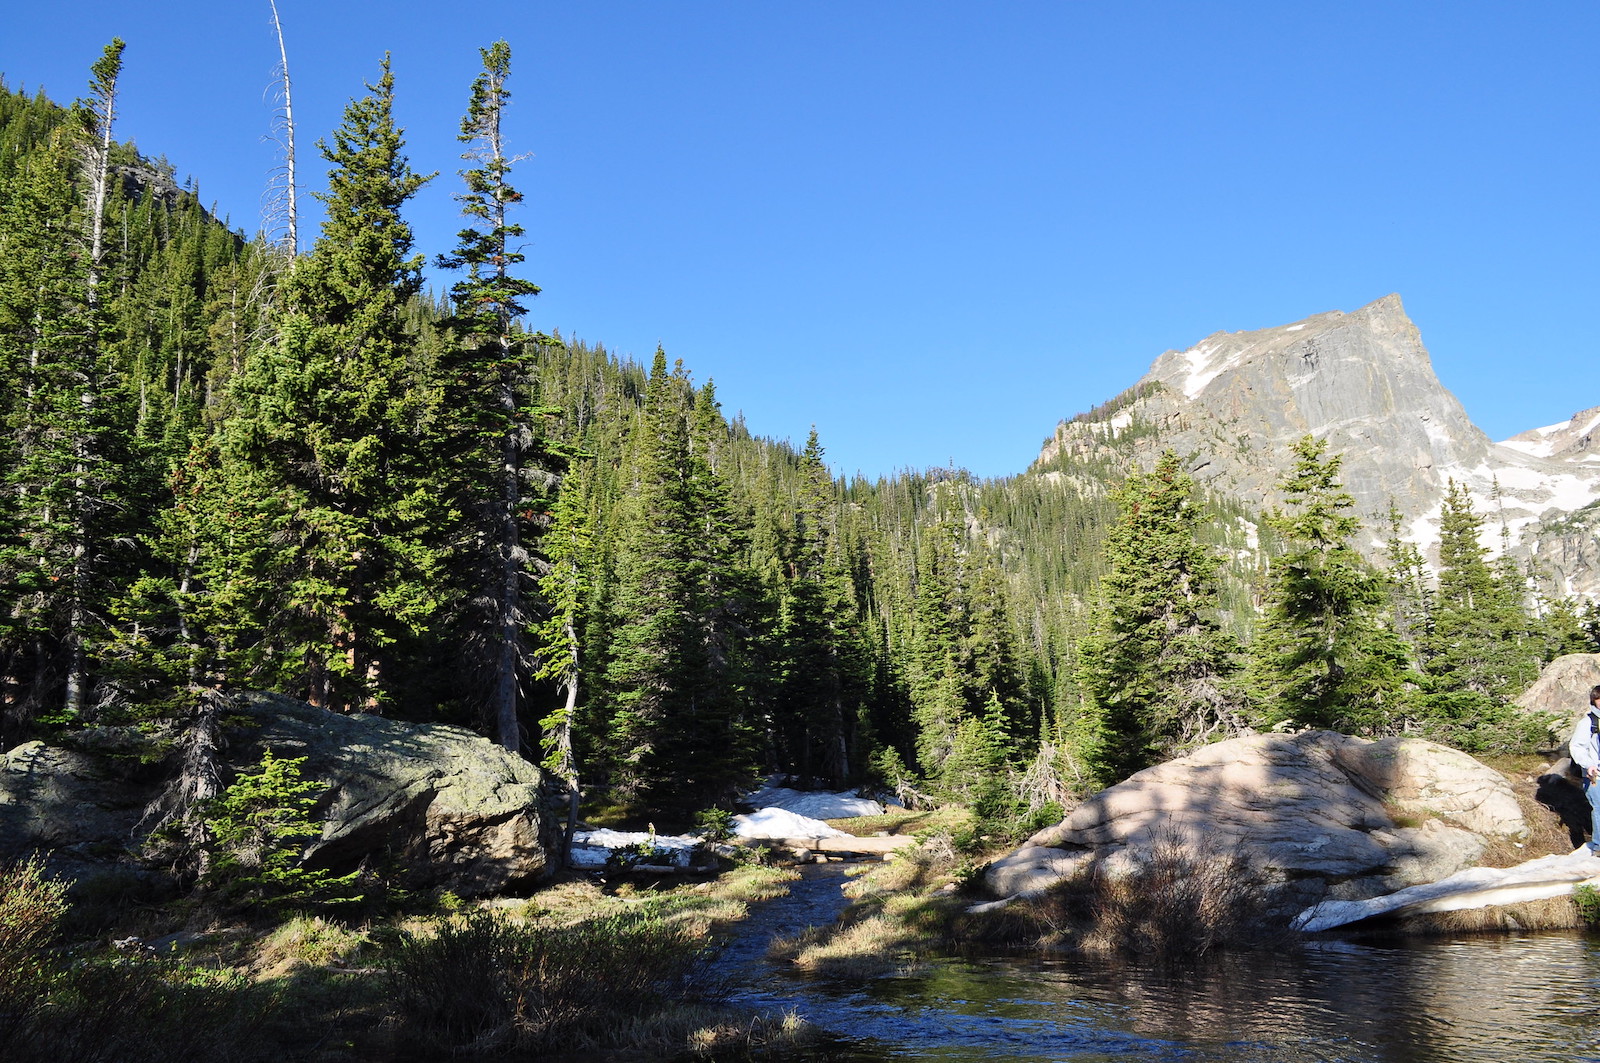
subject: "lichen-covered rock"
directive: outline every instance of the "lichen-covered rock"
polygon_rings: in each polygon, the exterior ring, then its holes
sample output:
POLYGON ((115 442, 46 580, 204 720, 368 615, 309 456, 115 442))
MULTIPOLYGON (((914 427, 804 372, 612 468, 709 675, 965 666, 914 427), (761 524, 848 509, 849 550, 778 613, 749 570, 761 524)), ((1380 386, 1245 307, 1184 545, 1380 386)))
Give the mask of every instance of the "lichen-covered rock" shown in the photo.
POLYGON ((1160 847, 1176 847, 1200 860, 1236 852, 1262 884, 1286 889, 1290 902, 1330 895, 1361 898, 1450 874, 1477 863, 1488 837, 1526 836, 1527 828, 1511 790, 1501 775, 1459 752, 1418 739, 1370 741, 1329 732, 1251 736, 1207 746, 1185 757, 1147 769, 1081 803, 1060 824, 1037 833, 1018 851, 992 865, 985 875, 989 888, 999 896, 1036 891, 1073 874, 1091 862, 1144 861, 1160 847), (1427 821, 1417 825, 1396 824, 1394 815, 1427 821))
POLYGON ((141 817, 148 797, 148 786, 130 778, 119 761, 33 741, 22 744, 0 757, 0 860, 13 860, 32 850, 78 849, 83 851, 118 852, 125 848, 141 817))
MULTIPOLYGON (((243 697, 228 712, 222 784, 256 768, 266 748, 281 758, 306 757, 301 776, 321 786, 314 814, 323 819, 323 836, 308 848, 308 862, 342 871, 364 865, 380 869, 415 888, 446 888, 466 897, 511 890, 549 874, 558 839, 557 819, 543 809, 541 769, 468 730, 449 726, 405 723, 372 716, 334 714, 282 696, 256 694, 243 697)), ((144 814, 165 785, 164 774, 109 737, 70 750, 30 741, 0 758, 0 860, 43 852, 57 872, 76 879, 129 864, 153 822, 144 814)))
POLYGON ((388 859, 415 885, 448 888, 464 897, 495 893, 539 879, 550 872, 554 838, 545 827, 553 821, 541 810, 541 769, 484 738, 457 726, 409 724, 372 716, 334 714, 279 695, 254 694, 243 700, 242 710, 257 726, 229 730, 235 769, 248 769, 267 747, 278 757, 307 757, 301 776, 324 784, 318 807, 325 821, 323 837, 310 847, 310 862, 340 869, 367 859, 388 859))

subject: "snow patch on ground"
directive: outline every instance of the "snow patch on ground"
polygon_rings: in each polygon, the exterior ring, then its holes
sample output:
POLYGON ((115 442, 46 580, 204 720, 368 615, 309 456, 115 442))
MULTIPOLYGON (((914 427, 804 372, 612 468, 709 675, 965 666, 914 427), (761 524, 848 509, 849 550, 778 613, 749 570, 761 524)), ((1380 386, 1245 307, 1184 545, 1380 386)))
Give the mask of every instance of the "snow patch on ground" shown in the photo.
MULTIPOLYGON (((749 795, 744 801, 760 809, 748 815, 734 816, 732 829, 737 837, 749 839, 848 837, 848 833, 834 828, 821 820, 884 814, 885 805, 850 791, 835 793, 801 791, 769 785, 749 795)), ((689 867, 692 851, 703 839, 694 835, 675 836, 601 828, 574 832, 571 861, 574 868, 603 869, 612 851, 631 845, 652 845, 658 854, 645 862, 689 867)))
POLYGON ((800 791, 783 787, 767 786, 745 797, 742 803, 761 809, 782 809, 819 820, 881 815, 885 812, 884 806, 877 801, 860 797, 853 790, 835 793, 800 791))
POLYGON ((613 851, 630 845, 645 844, 653 846, 660 855, 647 862, 684 867, 689 865, 692 851, 702 839, 692 836, 670 836, 653 834, 646 832, 621 832, 605 828, 574 832, 571 856, 572 866, 582 868, 603 868, 613 851))
POLYGON ((847 833, 832 827, 820 820, 807 817, 792 811, 774 807, 765 807, 751 814, 735 816, 733 820, 733 829, 736 836, 748 839, 818 838, 823 837, 847 837, 847 833))
POLYGON ((1288 332, 1293 332, 1302 330, 1307 327, 1306 323, 1300 323, 1298 324, 1292 325, 1285 327, 1283 331, 1288 332))

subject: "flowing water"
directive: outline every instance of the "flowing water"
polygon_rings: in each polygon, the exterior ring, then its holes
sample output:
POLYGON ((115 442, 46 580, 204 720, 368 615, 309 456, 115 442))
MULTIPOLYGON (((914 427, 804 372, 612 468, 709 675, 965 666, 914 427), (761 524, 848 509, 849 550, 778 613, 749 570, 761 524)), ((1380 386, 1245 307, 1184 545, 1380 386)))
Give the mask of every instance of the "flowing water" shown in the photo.
POLYGON ((743 966, 741 1002, 767 1010, 791 1010, 834 1035, 805 1058, 850 1063, 929 1059, 958 1063, 1007 1060, 1085 1063, 1139 1060, 1233 1063, 1571 1063, 1600 1060, 1600 937, 1571 933, 1483 936, 1381 945, 1328 941, 1292 951, 1230 953, 1180 967, 1068 955, 942 959, 902 975, 852 984, 809 978, 758 960, 765 935, 831 922, 843 904, 836 871, 803 879, 794 896, 760 909, 728 960, 743 966))

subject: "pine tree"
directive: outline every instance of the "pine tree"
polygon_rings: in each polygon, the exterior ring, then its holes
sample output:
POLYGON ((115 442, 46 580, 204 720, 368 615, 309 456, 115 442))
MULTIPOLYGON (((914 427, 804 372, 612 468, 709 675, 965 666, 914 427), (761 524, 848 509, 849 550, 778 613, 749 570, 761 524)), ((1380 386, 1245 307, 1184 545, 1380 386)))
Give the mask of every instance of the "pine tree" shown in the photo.
POLYGON ((579 796, 579 765, 575 750, 579 702, 587 614, 593 610, 591 582, 595 565, 595 548, 590 520, 588 486, 582 466, 569 470, 551 514, 551 524, 543 539, 548 568, 539 581, 547 612, 536 632, 539 667, 535 678, 556 682, 564 701, 540 720, 542 766, 563 782, 568 798, 567 842, 575 825, 579 796))
POLYGON ((1376 620, 1384 599, 1384 582, 1353 546, 1360 520, 1349 512, 1355 502, 1338 481, 1341 455, 1326 456, 1327 444, 1307 435, 1294 445, 1295 464, 1281 484, 1289 509, 1272 513, 1267 522, 1287 540, 1286 553, 1272 564, 1267 607, 1253 647, 1259 698, 1268 720, 1347 730, 1381 731, 1392 728, 1401 712, 1407 674, 1404 649, 1395 634, 1376 620))
POLYGON ((1521 576, 1506 553, 1493 565, 1482 542, 1483 522, 1466 487, 1451 479, 1441 511, 1439 584, 1432 628, 1422 643, 1427 692, 1425 703, 1429 729, 1440 738, 1473 751, 1505 745, 1516 748, 1529 740, 1510 709, 1510 700, 1537 677, 1542 649, 1523 605, 1521 576))
POLYGON ((379 81, 346 107, 342 126, 319 148, 331 166, 322 234, 310 253, 297 259, 281 289, 276 341, 252 350, 235 384, 224 459, 259 470, 259 485, 275 509, 273 534, 286 543, 275 562, 273 597, 264 603, 288 682, 315 703, 339 710, 376 707, 387 693, 383 683, 385 653, 399 638, 425 627, 437 609, 440 557, 434 542, 449 515, 440 513, 423 442, 438 391, 413 362, 414 337, 407 331, 407 307, 420 288, 421 255, 411 255, 412 233, 400 210, 427 179, 411 171, 393 115, 393 79, 386 56, 379 81))
POLYGON ((859 620, 838 537, 834 480, 823 461, 824 452, 814 426, 802 456, 794 532, 795 549, 783 587, 779 633, 782 679, 779 695, 780 728, 785 732, 785 745, 801 778, 842 788, 853 776, 852 748, 858 750, 859 712, 867 684, 859 620))
POLYGON ((63 666, 61 647, 67 632, 74 564, 74 448, 89 428, 74 385, 94 329, 86 298, 87 274, 79 206, 71 182, 70 142, 58 133, 48 150, 32 153, 8 182, 8 195, 0 205, 0 233, 4 234, 4 254, 0 254, 0 349, 7 378, 13 382, 3 436, 7 503, 1 510, 0 583, 4 589, 5 699, 9 724, 20 727, 44 711, 58 712, 63 666))
POLYGON ((64 721, 83 720, 90 711, 93 669, 107 625, 108 602, 135 565, 131 407, 114 355, 115 330, 102 286, 107 263, 104 234, 114 114, 123 43, 115 39, 92 68, 91 92, 41 150, 35 150, 10 176, 0 218, 0 325, 0 359, 14 374, 15 391, 6 417, 11 442, 5 475, 11 500, 4 518, 6 537, 0 548, 0 582, 8 602, 4 636, 7 716, 21 724, 43 713, 64 721))
POLYGON ((1404 538, 1401 532, 1402 514, 1392 505, 1389 515, 1390 534, 1385 546, 1388 563, 1386 574, 1389 606, 1389 624, 1398 637, 1409 647, 1414 659, 1420 651, 1419 647, 1431 632, 1435 602, 1433 591, 1429 585, 1426 561, 1416 544, 1404 538))
POLYGON ((745 530, 731 508, 706 440, 694 440, 711 395, 702 391, 700 417, 690 407, 688 382, 681 368, 668 373, 664 353, 658 349, 652 366, 629 490, 618 515, 623 531, 617 554, 615 584, 608 610, 612 620, 606 678, 610 704, 612 755, 617 786, 622 796, 652 807, 699 807, 726 802, 754 774, 753 737, 747 713, 742 711, 744 635, 740 621, 751 582, 737 560, 745 530))
POLYGON ((530 550, 535 534, 527 515, 547 509, 544 500, 562 463, 543 437, 541 419, 552 411, 531 401, 532 371, 539 350, 548 338, 518 336, 514 326, 525 311, 522 300, 539 292, 538 286, 510 272, 525 257, 514 248, 524 229, 508 219, 508 210, 522 198, 508 181, 512 163, 503 144, 502 121, 509 99, 510 48, 501 40, 482 52, 483 70, 476 79, 458 139, 470 146, 463 158, 478 164, 462 172, 467 191, 457 197, 471 225, 459 231, 456 251, 439 259, 440 267, 467 273, 451 290, 453 313, 449 321, 455 340, 439 366, 445 384, 441 431, 448 439, 445 458, 456 471, 455 498, 470 527, 478 533, 457 548, 468 602, 460 631, 472 662, 481 674, 486 711, 501 744, 513 752, 521 748, 522 734, 519 707, 533 661, 528 639, 534 578, 530 550))
POLYGON ((1232 682, 1240 666, 1238 642, 1221 629, 1216 617, 1218 559, 1196 538, 1203 513, 1195 501, 1193 480, 1183 473, 1176 454, 1168 450, 1149 473, 1132 473, 1116 495, 1122 517, 1104 543, 1107 571, 1094 629, 1081 648, 1081 680, 1099 731, 1091 761, 1096 774, 1105 785, 1120 780, 1175 749, 1233 731, 1241 726, 1240 700, 1232 682))

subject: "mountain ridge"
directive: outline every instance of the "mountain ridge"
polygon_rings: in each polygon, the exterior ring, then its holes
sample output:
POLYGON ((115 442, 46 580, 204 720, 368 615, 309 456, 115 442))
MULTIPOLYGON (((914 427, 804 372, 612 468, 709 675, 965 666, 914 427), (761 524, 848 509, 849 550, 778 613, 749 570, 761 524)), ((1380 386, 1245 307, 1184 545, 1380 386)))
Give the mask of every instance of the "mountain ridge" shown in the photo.
POLYGON ((1266 508, 1282 502, 1278 486, 1291 444, 1306 433, 1328 440, 1331 450, 1343 455, 1342 477, 1365 527, 1364 548, 1375 557, 1388 534, 1390 510, 1399 515, 1402 533, 1431 553, 1437 544, 1439 512, 1450 481, 1466 486, 1490 530, 1503 525, 1515 556, 1534 564, 1542 591, 1559 595, 1600 593, 1600 547, 1593 530, 1600 521, 1600 406, 1579 412, 1565 422, 1521 433, 1499 444, 1481 430, 1434 372, 1431 356, 1396 293, 1353 311, 1328 311, 1285 325, 1238 332, 1216 331, 1185 350, 1165 350, 1134 385, 1092 413, 1060 423, 1032 468, 1036 471, 1067 461, 1120 454, 1127 466, 1150 467, 1163 449, 1175 449, 1203 488, 1266 508))

